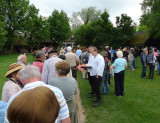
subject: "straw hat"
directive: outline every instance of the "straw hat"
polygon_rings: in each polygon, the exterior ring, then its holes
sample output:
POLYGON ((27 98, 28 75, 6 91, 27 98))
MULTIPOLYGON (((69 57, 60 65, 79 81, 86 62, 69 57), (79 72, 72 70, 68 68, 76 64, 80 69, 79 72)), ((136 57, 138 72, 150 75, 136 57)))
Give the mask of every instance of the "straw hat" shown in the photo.
POLYGON ((6 77, 12 73, 23 68, 24 66, 21 65, 17 63, 14 63, 10 65, 8 69, 8 71, 5 75, 5 77, 6 77))

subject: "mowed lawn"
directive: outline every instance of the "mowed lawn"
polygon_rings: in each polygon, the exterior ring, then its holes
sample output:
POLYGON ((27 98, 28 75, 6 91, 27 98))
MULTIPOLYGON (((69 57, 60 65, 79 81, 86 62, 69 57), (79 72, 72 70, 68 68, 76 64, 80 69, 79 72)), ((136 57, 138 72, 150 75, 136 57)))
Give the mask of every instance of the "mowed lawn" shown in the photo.
MULTIPOLYGON (((122 97, 116 97, 114 94, 114 80, 113 78, 111 79, 110 92, 108 95, 102 95, 102 101, 100 106, 96 108, 92 107, 92 100, 94 100, 94 98, 87 98, 90 88, 88 80, 82 80, 82 75, 80 71, 78 73, 78 82, 80 91, 80 95, 82 100, 82 104, 84 108, 86 119, 86 123, 159 123, 160 121, 160 75, 158 75, 158 72, 155 72, 154 80, 150 80, 146 78, 142 79, 140 75, 141 75, 141 65, 139 59, 138 61, 138 68, 132 72, 128 71, 128 68, 126 69, 125 74, 125 88, 124 96, 122 97)), ((0 56, 0 96, 1 98, 2 88, 4 83, 6 79, 4 76, 7 71, 8 67, 11 63, 17 62, 17 56, 20 54, 14 54, 12 55, 8 55, 0 56)), ((31 54, 27 54, 28 59, 28 63, 33 61, 33 58, 31 54)), ((147 68, 147 76, 148 74, 149 70, 147 68)))

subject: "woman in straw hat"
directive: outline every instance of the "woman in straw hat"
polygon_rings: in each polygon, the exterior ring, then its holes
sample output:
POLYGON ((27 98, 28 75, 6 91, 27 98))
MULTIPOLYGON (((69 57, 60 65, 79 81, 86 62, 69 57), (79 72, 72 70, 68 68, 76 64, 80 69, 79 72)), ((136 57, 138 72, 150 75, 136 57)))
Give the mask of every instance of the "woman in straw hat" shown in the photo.
POLYGON ((8 102, 8 101, 10 98, 12 96, 21 90, 21 83, 17 80, 19 80, 19 73, 18 73, 20 69, 21 69, 25 66, 23 66, 17 63, 14 63, 10 65, 8 69, 8 71, 5 75, 5 77, 9 78, 8 79, 5 83, 3 87, 2 94, 2 100, 6 102, 8 102))

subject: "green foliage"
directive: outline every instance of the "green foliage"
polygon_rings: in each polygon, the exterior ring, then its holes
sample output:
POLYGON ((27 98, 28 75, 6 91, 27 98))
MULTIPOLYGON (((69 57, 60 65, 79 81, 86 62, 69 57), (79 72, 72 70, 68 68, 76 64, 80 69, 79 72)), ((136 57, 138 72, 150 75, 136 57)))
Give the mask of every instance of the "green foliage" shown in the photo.
POLYGON ((134 26, 133 21, 131 18, 132 17, 130 17, 125 14, 121 14, 121 17, 117 16, 116 18, 116 22, 117 30, 119 34, 118 33, 119 37, 119 39, 118 42, 121 42, 122 47, 124 45, 126 45, 130 42, 134 35, 135 31, 136 31, 134 26))
POLYGON ((159 32, 160 30, 160 26, 159 22, 160 18, 160 0, 143 0, 142 4, 141 2, 142 8, 142 10, 143 14, 140 19, 141 24, 146 25, 149 29, 152 34, 155 34, 155 38, 160 38, 159 32))
MULTIPOLYGON (((87 98, 88 94, 91 90, 88 80, 84 80, 83 81, 81 72, 79 70, 77 80, 80 91, 80 95, 82 103, 84 109, 84 113, 86 118, 85 123, 158 123, 160 119, 159 114, 160 116, 160 112, 159 101, 160 101, 159 90, 160 86, 159 79, 158 71, 155 72, 154 78, 153 80, 146 78, 141 78, 141 74, 142 66, 139 57, 137 59, 138 68, 131 72, 127 67, 125 71, 124 86, 124 96, 122 97, 116 97, 115 95, 114 88, 115 90, 114 83, 114 78, 111 78, 111 84, 109 87, 109 94, 105 95, 101 95, 101 104, 99 107, 95 107, 97 108, 92 107, 93 102, 92 101, 96 99, 94 98, 87 98)), ((149 67, 147 67, 147 76, 149 73, 149 67)))
POLYGON ((16 33, 22 32, 24 30, 24 26, 26 22, 27 21, 25 21, 28 15, 28 12, 29 0, 14 0, 10 1, 6 0, 1 0, 0 3, 1 7, 0 5, 0 14, 3 18, 6 25, 6 31, 8 32, 7 35, 7 39, 6 46, 12 50, 13 50, 13 47, 15 43, 14 40, 15 36, 16 38, 16 33))
POLYGON ((6 36, 7 32, 5 30, 5 23, 0 21, 0 52, 5 45, 5 43, 7 40, 6 36))
POLYGON ((140 24, 138 27, 138 32, 142 31, 146 31, 149 30, 147 26, 145 25, 140 24))
POLYGON ((50 30, 49 28, 50 34, 50 38, 55 41, 56 41, 57 44, 60 44, 71 36, 71 30, 69 22, 69 18, 68 18, 66 13, 64 11, 58 12, 58 10, 55 10, 53 11, 51 16, 49 16, 48 21, 50 25, 50 30))
POLYGON ((113 25, 109 19, 109 13, 105 10, 101 15, 99 19, 95 21, 88 23, 85 24, 81 26, 76 30, 74 32, 76 39, 76 43, 82 45, 88 46, 89 45, 103 46, 104 45, 110 45, 117 48, 118 47, 122 46, 127 45, 132 38, 136 30, 135 31, 135 27, 131 18, 125 14, 122 14, 121 17, 117 17, 117 19, 116 23, 117 27, 113 27, 113 25))

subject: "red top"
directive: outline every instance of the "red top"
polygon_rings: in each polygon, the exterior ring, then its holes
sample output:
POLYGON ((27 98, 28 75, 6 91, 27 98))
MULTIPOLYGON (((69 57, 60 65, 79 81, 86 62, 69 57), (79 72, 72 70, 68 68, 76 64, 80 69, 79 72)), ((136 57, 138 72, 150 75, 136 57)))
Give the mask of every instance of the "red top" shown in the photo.
POLYGON ((35 61, 35 63, 34 61, 32 65, 39 67, 40 69, 41 74, 42 74, 43 64, 45 64, 39 61, 35 61))

